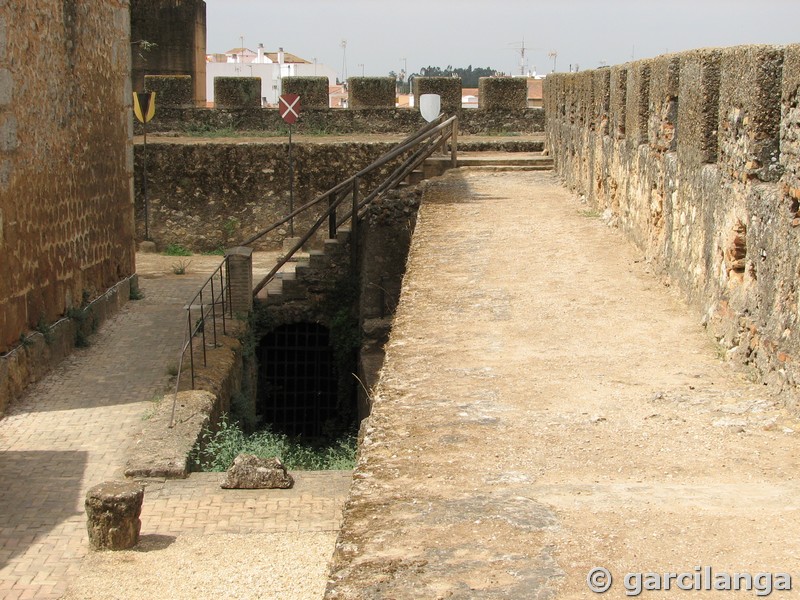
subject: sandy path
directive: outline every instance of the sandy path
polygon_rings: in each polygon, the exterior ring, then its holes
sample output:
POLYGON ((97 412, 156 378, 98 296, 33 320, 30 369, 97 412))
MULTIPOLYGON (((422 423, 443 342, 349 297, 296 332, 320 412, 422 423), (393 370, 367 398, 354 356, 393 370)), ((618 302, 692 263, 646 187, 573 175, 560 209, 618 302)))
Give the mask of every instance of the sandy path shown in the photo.
MULTIPOLYGON (((608 597, 625 597, 624 575, 629 572, 694 572, 695 567, 711 566, 715 572, 793 572, 800 587, 800 544, 794 527, 800 515, 797 420, 780 409, 780 400, 723 362, 693 313, 651 274, 636 251, 558 185, 552 174, 450 174, 429 189, 421 210, 398 314, 335 560, 329 598, 592 598, 585 579, 592 567, 604 566, 616 577, 608 597)), ((719 591, 691 592, 692 597, 719 597, 719 591)))

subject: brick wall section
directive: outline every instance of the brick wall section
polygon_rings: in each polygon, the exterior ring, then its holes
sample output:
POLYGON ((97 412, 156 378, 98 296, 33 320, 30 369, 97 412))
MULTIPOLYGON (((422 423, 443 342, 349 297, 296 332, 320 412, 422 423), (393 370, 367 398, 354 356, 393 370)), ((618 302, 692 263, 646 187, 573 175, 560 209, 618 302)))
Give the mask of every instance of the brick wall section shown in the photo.
POLYGON ((130 84, 129 4, 122 0, 88 0, 78 3, 55 0, 37 0, 25 3, 5 2, 0 17, 0 152, 0 341, 0 353, 10 348, 26 330, 40 323, 52 323, 67 310, 101 294, 134 271, 132 201, 131 93, 130 84))
POLYGON ((130 0, 131 28, 131 39, 133 43, 132 72, 133 88, 137 91, 144 91, 144 75, 190 75, 194 82, 194 101, 203 106, 206 100, 206 4, 204 0, 130 0), (156 45, 147 51, 136 43, 143 40, 156 45))
POLYGON ((594 71, 594 96, 587 95, 582 74, 549 76, 545 89, 547 145, 561 177, 597 207, 609 224, 620 227, 669 281, 680 288, 730 357, 754 367, 767 383, 793 390, 800 381, 800 313, 796 280, 800 267, 800 97, 800 44, 785 47, 759 46, 696 50, 594 71), (603 120, 603 92, 608 81, 608 128, 591 126, 578 117, 584 104, 592 102, 600 124, 603 120))

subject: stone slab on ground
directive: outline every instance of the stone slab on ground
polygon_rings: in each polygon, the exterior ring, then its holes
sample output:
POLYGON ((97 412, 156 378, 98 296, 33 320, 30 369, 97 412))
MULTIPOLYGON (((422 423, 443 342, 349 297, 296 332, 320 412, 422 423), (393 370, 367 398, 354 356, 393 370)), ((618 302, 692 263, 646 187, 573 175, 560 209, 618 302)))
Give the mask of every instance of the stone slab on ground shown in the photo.
POLYGON ((156 404, 152 411, 143 422, 134 442, 125 465, 124 473, 126 477, 143 478, 184 478, 188 476, 190 465, 190 454, 204 429, 208 427, 216 399, 212 392, 200 390, 190 390, 181 392, 168 394, 156 404), (170 426, 174 417, 174 426, 170 426))

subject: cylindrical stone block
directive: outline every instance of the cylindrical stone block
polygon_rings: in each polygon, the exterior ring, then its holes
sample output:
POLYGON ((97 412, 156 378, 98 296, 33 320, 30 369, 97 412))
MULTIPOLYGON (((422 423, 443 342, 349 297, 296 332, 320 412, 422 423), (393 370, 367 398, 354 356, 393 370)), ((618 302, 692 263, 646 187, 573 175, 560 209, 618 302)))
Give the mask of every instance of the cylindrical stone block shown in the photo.
POLYGON ((145 488, 141 484, 125 481, 112 481, 99 484, 91 488, 87 493, 85 504, 87 519, 87 527, 91 549, 99 550, 123 550, 133 547, 138 543, 141 526, 140 516, 145 488))

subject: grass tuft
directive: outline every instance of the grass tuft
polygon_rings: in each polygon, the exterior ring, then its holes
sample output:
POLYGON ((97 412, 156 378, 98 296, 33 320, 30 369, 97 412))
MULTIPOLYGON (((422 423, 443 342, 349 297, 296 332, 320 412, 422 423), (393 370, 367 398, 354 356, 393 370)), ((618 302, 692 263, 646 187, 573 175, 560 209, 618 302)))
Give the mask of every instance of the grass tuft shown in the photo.
POLYGON ((311 444, 298 439, 292 439, 285 435, 267 430, 258 431, 248 435, 236 424, 224 417, 219 424, 219 429, 215 433, 206 428, 202 433, 200 443, 193 451, 193 458, 204 471, 222 472, 228 469, 239 454, 248 453, 264 458, 278 457, 288 470, 348 470, 354 468, 357 442, 355 436, 348 435, 326 445, 311 444))

